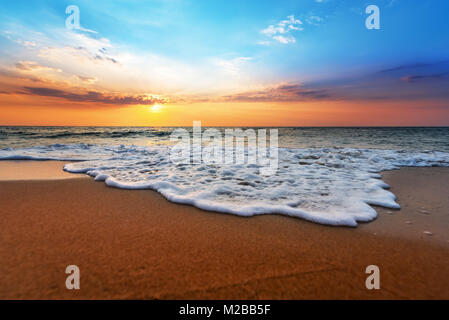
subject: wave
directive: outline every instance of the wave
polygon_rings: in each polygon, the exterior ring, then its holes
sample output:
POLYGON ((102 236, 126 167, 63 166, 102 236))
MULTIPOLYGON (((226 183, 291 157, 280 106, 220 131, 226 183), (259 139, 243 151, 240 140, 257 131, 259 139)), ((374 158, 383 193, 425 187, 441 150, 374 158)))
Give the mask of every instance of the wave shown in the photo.
POLYGON ((86 130, 79 132, 74 131, 73 129, 64 131, 60 131, 52 132, 55 130, 38 130, 34 131, 26 130, 18 130, 10 129, 8 130, 0 130, 0 136, 14 137, 17 138, 50 139, 73 138, 91 137, 108 139, 111 138, 127 138, 135 136, 148 137, 164 137, 168 136, 172 133, 168 131, 154 130, 149 129, 141 130, 131 130, 127 129, 107 131, 101 130, 88 131, 86 130))
POLYGON ((169 158, 169 147, 111 146, 88 144, 67 145, 63 144, 54 144, 49 146, 41 146, 19 149, 8 148, 0 150, 0 159, 43 160, 76 160, 81 162, 66 164, 64 170, 74 173, 83 173, 93 177, 98 181, 104 181, 108 186, 126 189, 151 189, 160 193, 170 201, 192 205, 201 209, 245 216, 265 214, 281 214, 296 217, 323 224, 352 226, 375 219, 377 214, 371 205, 378 205, 399 210, 395 195, 386 189, 390 187, 382 181, 379 172, 407 166, 449 166, 449 153, 432 151, 422 152, 412 152, 401 150, 362 149, 352 148, 317 148, 299 149, 279 148, 279 166, 276 174, 269 176, 262 176, 257 165, 245 164, 239 165, 173 164, 169 158))

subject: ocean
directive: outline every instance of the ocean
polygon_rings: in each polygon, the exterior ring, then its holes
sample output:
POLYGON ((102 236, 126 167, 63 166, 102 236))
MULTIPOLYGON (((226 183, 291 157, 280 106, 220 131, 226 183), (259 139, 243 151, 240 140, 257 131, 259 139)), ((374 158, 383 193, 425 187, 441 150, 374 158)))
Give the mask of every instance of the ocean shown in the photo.
MULTIPOLYGON (((170 138, 174 128, 164 127, 0 127, 0 160, 60 160, 73 162, 64 166, 65 171, 92 176, 97 181, 104 181, 108 186, 127 189, 154 189, 170 201, 192 205, 202 209, 245 216, 261 214, 283 214, 323 224, 352 226, 375 219, 377 215, 373 204, 399 210, 395 195, 388 190, 389 186, 381 180, 380 172, 408 166, 424 167, 435 166, 449 167, 449 128, 419 128, 415 127, 379 128, 278 128, 278 161, 276 173, 269 175, 260 174, 260 166, 250 163, 213 164, 201 163, 184 164, 171 162, 170 151, 175 144, 170 138)), ((223 132, 227 128, 214 128, 223 132)), ((184 129, 191 133, 192 127, 184 129)))

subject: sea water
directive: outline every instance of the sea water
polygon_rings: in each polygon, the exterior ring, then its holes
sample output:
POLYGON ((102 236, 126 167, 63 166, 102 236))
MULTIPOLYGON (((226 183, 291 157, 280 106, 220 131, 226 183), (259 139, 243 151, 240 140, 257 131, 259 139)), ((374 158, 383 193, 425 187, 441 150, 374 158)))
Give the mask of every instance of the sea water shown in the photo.
MULTIPOLYGON (((356 226, 358 222, 366 222, 375 219, 377 215, 373 205, 399 209, 395 195, 388 190, 389 186, 382 181, 379 172, 407 166, 427 167, 432 166, 449 166, 449 128, 279 128, 278 170, 274 174, 266 176, 260 174, 258 166, 253 164, 177 164, 170 161, 170 149, 173 145, 170 136, 175 128, 158 127, 0 127, 0 160, 53 160, 76 161, 65 166, 64 170, 74 173, 86 174, 113 187, 128 189, 152 189, 159 192, 170 201, 192 205, 202 209, 245 216, 261 214, 282 214, 305 219, 322 224, 356 226)), ((216 128, 224 132, 225 128, 216 128)))

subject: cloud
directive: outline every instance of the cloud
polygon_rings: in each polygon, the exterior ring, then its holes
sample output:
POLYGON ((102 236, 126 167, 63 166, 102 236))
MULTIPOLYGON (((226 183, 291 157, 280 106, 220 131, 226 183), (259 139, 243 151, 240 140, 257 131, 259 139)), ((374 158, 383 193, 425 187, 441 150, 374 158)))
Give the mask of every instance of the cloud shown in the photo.
POLYGON ((292 36, 283 36, 279 35, 277 36, 273 36, 273 39, 278 41, 279 42, 283 44, 294 43, 296 42, 296 39, 292 36))
POLYGON ((423 68, 427 68, 435 66, 437 66, 440 64, 445 64, 449 62, 449 61, 439 61, 441 62, 425 63, 419 62, 411 64, 406 64, 386 69, 381 70, 378 72, 382 73, 386 73, 399 71, 412 69, 423 68))
POLYGON ((9 87, 14 85, 19 82, 21 83, 26 82, 45 82, 39 77, 38 77, 34 74, 29 73, 19 72, 16 70, 11 69, 7 68, 1 68, 0 66, 0 86, 5 85, 5 82, 9 87))
POLYGON ((306 22, 311 25, 319 25, 323 22, 323 18, 322 18, 318 16, 310 16, 304 20, 306 21, 306 22))
POLYGON ((18 61, 15 65, 17 69, 19 69, 21 71, 43 71, 41 70, 47 71, 62 72, 62 70, 57 68, 53 68, 41 65, 36 62, 32 61, 18 61))
POLYGON ((109 94, 109 95, 94 91, 90 91, 83 93, 75 93, 63 90, 44 87, 23 87, 19 94, 25 94, 38 96, 59 98, 74 102, 83 102, 98 103, 116 105, 146 105, 163 104, 167 102, 165 99, 148 95, 115 95, 109 94))
POLYGON ((24 41, 23 44, 24 46, 29 47, 35 47, 36 45, 37 44, 33 41, 24 41))
POLYGON ((8 33, 7 34, 7 38, 13 41, 18 44, 22 45, 29 48, 36 47, 36 42, 34 41, 24 41, 21 39, 14 39, 16 40, 11 39, 11 36, 9 35, 13 33, 8 33))
POLYGON ((252 58, 250 57, 236 57, 238 58, 231 59, 229 60, 216 58, 214 60, 217 66, 221 67, 224 72, 230 74, 234 75, 239 74, 240 71, 242 66, 247 62, 252 60, 252 58))
POLYGON ((286 20, 281 21, 275 25, 271 25, 261 31, 261 33, 270 38, 283 44, 293 43, 297 41, 289 32, 296 31, 301 31, 304 29, 300 26, 304 23, 298 19, 295 19, 294 15, 289 15, 286 20))
POLYGON ((40 50, 39 57, 44 58, 48 60, 61 62, 65 60, 74 59, 81 61, 85 61, 89 60, 95 62, 107 62, 115 64, 119 64, 119 61, 108 54, 105 48, 100 47, 100 48, 93 50, 82 46, 72 47, 67 46, 63 47, 47 47, 40 50))
POLYGON ((446 77, 449 73, 447 72, 443 73, 426 75, 408 75, 401 78, 402 81, 408 82, 410 83, 419 81, 424 80, 429 80, 440 79, 446 77))
POLYGON ((299 84, 280 84, 259 90, 251 91, 230 95, 224 96, 223 99, 227 101, 242 102, 291 102, 295 101, 318 100, 331 98, 331 95, 323 89, 308 89, 299 84))
MULTIPOLYGON (((186 100, 193 96, 217 97, 234 92, 248 90, 260 82, 259 74, 264 72, 256 63, 250 63, 252 58, 235 54, 215 57, 204 57, 200 59, 186 60, 171 57, 116 44, 101 35, 81 33, 76 30, 70 31, 62 27, 49 29, 40 34, 19 25, 16 29, 21 30, 21 38, 34 41, 37 45, 32 49, 21 46, 16 55, 21 58, 8 57, 8 65, 14 65, 13 69, 8 66, 3 67, 11 74, 12 83, 5 78, 5 84, 0 84, 9 87, 14 83, 15 89, 34 86, 56 88, 76 92, 82 89, 86 91, 123 93, 132 96, 150 92, 169 98, 186 96, 186 100), (35 81, 40 81, 39 86, 35 81)), ((273 43, 277 40, 266 39, 273 43)))
POLYGON ((405 82, 409 83, 427 80, 443 80, 447 78, 446 76, 449 75, 449 60, 442 60, 444 61, 428 62, 420 62, 405 64, 390 68, 379 71, 378 75, 386 76, 397 80, 398 78, 405 82))
POLYGON ((98 81, 98 78, 94 77, 87 77, 83 76, 75 75, 76 78, 81 81, 88 84, 92 84, 98 81))

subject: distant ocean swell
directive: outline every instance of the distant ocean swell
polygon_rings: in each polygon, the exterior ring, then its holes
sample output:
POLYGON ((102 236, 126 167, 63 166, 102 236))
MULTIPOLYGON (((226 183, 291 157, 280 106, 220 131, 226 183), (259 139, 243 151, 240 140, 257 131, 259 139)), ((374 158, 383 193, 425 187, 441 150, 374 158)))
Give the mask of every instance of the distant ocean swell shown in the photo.
POLYGON ((158 137, 169 136, 170 132, 166 131, 136 130, 123 130, 111 131, 95 130, 78 132, 74 132, 71 130, 60 130, 53 132, 41 132, 37 131, 33 132, 17 130, 18 131, 4 130, 0 130, 0 137, 4 138, 5 137, 25 137, 33 139, 49 139, 72 138, 92 138, 90 137, 99 138, 119 138, 124 137, 129 138, 134 136, 147 137, 158 137))

